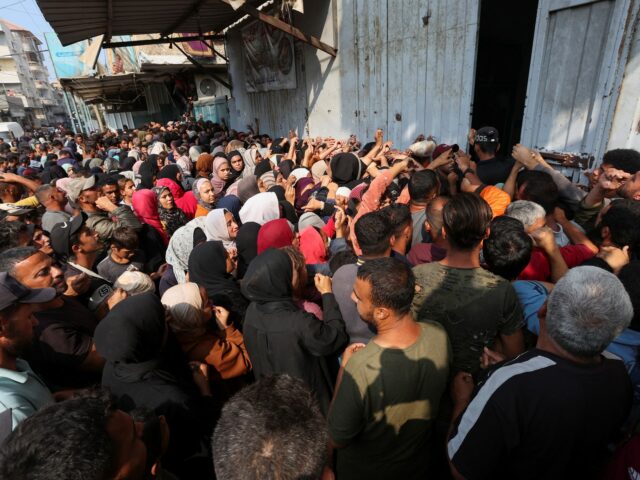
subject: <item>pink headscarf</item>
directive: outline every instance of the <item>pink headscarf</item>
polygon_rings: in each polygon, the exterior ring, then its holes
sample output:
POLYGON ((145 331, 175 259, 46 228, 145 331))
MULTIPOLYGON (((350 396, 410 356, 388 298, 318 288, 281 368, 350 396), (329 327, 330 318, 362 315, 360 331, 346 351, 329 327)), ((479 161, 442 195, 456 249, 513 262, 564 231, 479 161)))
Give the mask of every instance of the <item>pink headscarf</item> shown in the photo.
POLYGON ((325 263, 327 260, 327 247, 320 234, 313 226, 309 226, 300 233, 300 250, 303 254, 307 265, 325 263))
POLYGON ((189 220, 194 218, 198 203, 192 191, 186 192, 184 190, 180 185, 170 178, 161 178, 156 181, 156 186, 161 186, 169 188, 174 198, 174 201, 177 207, 183 211, 189 220))
POLYGON ((218 156, 214 159, 212 168, 211 183, 215 194, 218 194, 223 191, 226 182, 218 176, 218 170, 221 166, 225 164, 230 164, 226 158, 218 156))
POLYGON ((156 194, 152 190, 146 189, 135 191, 132 198, 132 206, 135 214, 140 221, 149 225, 156 229, 160 234, 166 247, 169 242, 169 238, 161 222, 158 211, 158 203, 156 194))

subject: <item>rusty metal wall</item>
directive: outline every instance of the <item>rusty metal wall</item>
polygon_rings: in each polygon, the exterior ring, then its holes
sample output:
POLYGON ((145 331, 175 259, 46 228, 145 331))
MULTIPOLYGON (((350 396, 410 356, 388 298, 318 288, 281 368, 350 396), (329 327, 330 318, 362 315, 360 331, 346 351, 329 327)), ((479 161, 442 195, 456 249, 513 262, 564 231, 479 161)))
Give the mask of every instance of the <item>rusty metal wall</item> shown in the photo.
POLYGON ((480 0, 321 0, 305 2, 305 15, 296 18, 296 25, 339 49, 335 59, 307 45, 296 42, 302 52, 298 66, 298 87, 294 90, 253 94, 248 94, 244 89, 238 31, 230 31, 228 43, 233 85, 232 125, 242 129, 253 116, 260 117, 262 130, 279 136, 296 127, 313 135, 347 136, 354 132, 364 139, 371 139, 377 127, 384 128, 387 137, 404 148, 420 133, 435 135, 438 141, 464 143, 469 126, 473 91, 480 0))

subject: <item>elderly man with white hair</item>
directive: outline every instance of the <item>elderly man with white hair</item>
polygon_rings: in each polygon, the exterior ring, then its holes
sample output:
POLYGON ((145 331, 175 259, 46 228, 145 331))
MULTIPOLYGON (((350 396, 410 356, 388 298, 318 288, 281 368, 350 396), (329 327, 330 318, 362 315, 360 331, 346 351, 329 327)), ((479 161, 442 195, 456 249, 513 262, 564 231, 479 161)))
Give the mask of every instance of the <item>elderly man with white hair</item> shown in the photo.
POLYGON ((568 268, 578 266, 595 255, 597 248, 587 238, 584 234, 579 236, 578 243, 561 247, 557 244, 554 233, 546 224, 546 213, 543 207, 533 202, 525 200, 519 200, 511 203, 507 208, 505 214, 522 222, 526 231, 534 241, 535 247, 532 252, 531 259, 529 263, 519 276, 517 280, 532 280, 550 282, 556 282, 567 272, 568 268))
MULTIPOLYGON (((471 375, 462 372, 454 378, 452 385, 454 404, 453 424, 448 444, 448 453, 454 478, 498 478, 521 479, 590 478, 599 471, 606 459, 606 445, 614 439, 628 414, 632 398, 631 383, 622 362, 604 357, 601 353, 619 333, 628 326, 633 315, 632 303, 621 282, 612 274, 596 267, 578 267, 571 270, 557 283, 546 304, 540 311, 540 335, 535 348, 501 365, 490 373, 473 396, 474 383, 471 375)), ((487 365, 501 360, 499 354, 485 349, 482 362, 487 365)))

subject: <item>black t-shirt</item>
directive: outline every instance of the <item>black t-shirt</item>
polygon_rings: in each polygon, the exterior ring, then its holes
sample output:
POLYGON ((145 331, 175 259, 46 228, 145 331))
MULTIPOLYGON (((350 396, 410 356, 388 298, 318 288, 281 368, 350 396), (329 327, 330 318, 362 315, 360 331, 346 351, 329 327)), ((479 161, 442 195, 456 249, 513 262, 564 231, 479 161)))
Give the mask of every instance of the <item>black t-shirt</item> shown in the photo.
POLYGON ((469 479, 550 479, 593 478, 605 459, 607 443, 615 436, 629 412, 632 396, 631 384, 622 362, 603 358, 601 363, 594 365, 580 365, 544 351, 534 349, 523 354, 493 371, 484 382, 460 419, 448 443, 448 454, 460 474, 469 479))
POLYGON ((480 161, 477 164, 477 174, 483 183, 489 185, 495 185, 499 183, 504 183, 508 177, 514 164, 514 159, 511 157, 506 158, 500 157, 495 157, 491 159, 480 161))
MULTIPOLYGON (((85 307, 89 308, 89 300, 92 295, 100 288, 105 285, 111 286, 111 283, 104 279, 89 275, 90 282, 90 286, 86 292, 75 297, 74 298, 85 307)), ((84 272, 72 265, 68 263, 65 267, 64 274, 66 279, 87 272, 84 272)))
POLYGON ((78 302, 67 297, 63 297, 64 304, 59 308, 51 309, 34 313, 39 325, 35 326, 32 347, 28 360, 34 371, 40 375, 51 390, 58 390, 64 388, 82 388, 100 382, 100 375, 94 375, 83 372, 78 369, 79 365, 83 362, 91 350, 93 343, 93 336, 97 321, 93 314, 85 307, 78 302))

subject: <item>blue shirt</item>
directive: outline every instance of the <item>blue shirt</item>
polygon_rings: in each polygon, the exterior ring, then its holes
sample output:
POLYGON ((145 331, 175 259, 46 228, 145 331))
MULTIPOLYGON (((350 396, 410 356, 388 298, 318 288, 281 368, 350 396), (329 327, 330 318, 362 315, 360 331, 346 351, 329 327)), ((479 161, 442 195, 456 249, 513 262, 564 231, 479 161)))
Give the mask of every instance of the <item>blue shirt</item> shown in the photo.
POLYGON ((44 383, 31 369, 27 361, 17 358, 16 363, 17 370, 11 370, 0 367, 0 413, 10 409, 12 410, 12 427, 14 430, 19 423, 40 409, 55 402, 51 393, 44 383))
POLYGON ((548 292, 546 288, 541 282, 528 280, 517 280, 512 283, 523 310, 525 322, 528 330, 539 336, 539 324, 538 311, 548 298, 548 292))

